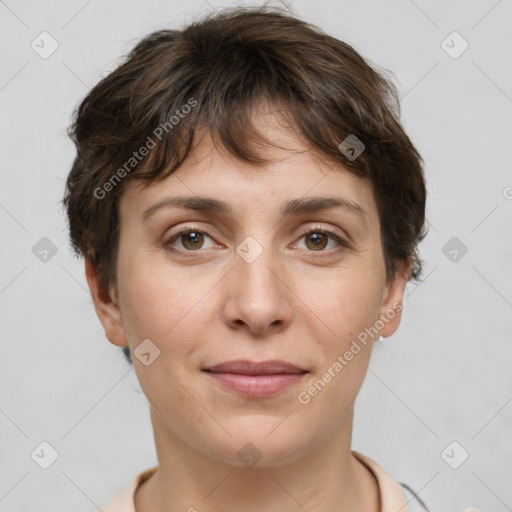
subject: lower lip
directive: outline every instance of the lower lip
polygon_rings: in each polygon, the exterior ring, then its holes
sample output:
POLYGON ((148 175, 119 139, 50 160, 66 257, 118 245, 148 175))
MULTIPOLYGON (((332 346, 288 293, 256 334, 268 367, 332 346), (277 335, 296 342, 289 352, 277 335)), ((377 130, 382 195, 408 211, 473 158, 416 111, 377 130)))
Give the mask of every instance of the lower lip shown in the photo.
POLYGON ((228 373, 205 372, 226 388, 239 394, 245 397, 264 397, 271 396, 278 393, 295 384, 301 380, 305 373, 293 374, 252 375, 247 375, 228 373))

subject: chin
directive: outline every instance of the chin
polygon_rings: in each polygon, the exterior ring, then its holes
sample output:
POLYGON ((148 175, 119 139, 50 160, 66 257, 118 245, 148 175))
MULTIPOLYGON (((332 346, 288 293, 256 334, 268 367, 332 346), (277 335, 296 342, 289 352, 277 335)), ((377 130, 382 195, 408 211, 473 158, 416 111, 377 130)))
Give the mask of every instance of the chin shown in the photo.
POLYGON ((225 463, 237 467, 253 467, 261 469, 279 466, 294 462, 308 451, 308 446, 313 445, 315 440, 306 438, 304 430, 299 438, 296 428, 285 427, 286 419, 266 416, 259 419, 253 415, 239 420, 237 427, 226 427, 233 437, 226 435, 222 436, 222 440, 211 440, 211 447, 214 457, 221 460, 225 463))

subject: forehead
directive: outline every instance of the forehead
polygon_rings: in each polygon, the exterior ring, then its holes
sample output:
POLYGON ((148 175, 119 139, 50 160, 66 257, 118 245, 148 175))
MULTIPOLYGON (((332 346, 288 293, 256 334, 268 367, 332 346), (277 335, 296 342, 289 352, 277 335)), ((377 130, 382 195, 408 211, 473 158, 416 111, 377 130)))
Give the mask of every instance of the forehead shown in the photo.
POLYGON ((319 153, 301 139, 281 115, 267 109, 256 112, 253 116, 253 126, 269 143, 257 149, 270 162, 257 166, 238 159, 215 141, 206 129, 197 132, 194 147, 186 160, 172 175, 143 187, 135 182, 129 183, 120 201, 121 218, 143 218, 145 212, 158 202, 170 197, 194 196, 215 198, 231 207, 231 212, 240 214, 247 208, 260 208, 263 212, 274 208, 282 213, 284 204, 298 198, 315 197, 336 197, 358 206, 364 211, 365 223, 371 223, 379 219, 372 188, 368 181, 353 174, 339 162, 319 153))

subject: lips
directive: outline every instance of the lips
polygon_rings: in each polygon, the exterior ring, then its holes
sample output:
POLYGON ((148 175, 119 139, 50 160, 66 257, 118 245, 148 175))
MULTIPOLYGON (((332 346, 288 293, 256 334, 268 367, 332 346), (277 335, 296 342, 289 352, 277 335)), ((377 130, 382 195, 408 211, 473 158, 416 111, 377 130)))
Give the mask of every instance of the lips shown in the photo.
POLYGON ((308 372, 290 363, 277 360, 271 360, 260 362, 256 362, 245 360, 237 360, 221 363, 204 369, 205 373, 224 389, 246 398, 261 398, 273 396, 298 383, 308 372))
POLYGON ((218 364, 214 366, 206 368, 205 371, 209 371, 215 373, 229 373, 243 375, 264 375, 287 374, 299 374, 307 372, 290 363, 278 360, 269 360, 261 362, 254 362, 247 360, 234 360, 218 364))

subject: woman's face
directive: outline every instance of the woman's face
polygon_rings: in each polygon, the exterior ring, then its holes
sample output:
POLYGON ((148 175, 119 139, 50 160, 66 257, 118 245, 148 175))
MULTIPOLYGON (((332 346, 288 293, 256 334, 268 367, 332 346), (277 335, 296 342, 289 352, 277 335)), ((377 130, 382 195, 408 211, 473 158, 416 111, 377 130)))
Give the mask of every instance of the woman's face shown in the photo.
MULTIPOLYGON (((95 304, 109 340, 119 346, 130 344, 136 374, 151 407, 155 434, 192 447, 213 459, 241 466, 246 454, 260 456, 259 466, 288 462, 351 430, 352 407, 366 372, 374 339, 392 334, 398 326, 405 278, 386 284, 377 206, 368 183, 344 170, 342 166, 319 161, 299 140, 268 116, 257 121, 269 140, 294 150, 268 149, 274 163, 255 168, 215 149, 210 138, 205 137, 188 160, 173 175, 144 189, 131 184, 120 201, 120 239, 118 265, 118 294, 111 303, 95 304), (258 363, 270 360, 293 364, 298 370, 285 375, 280 367, 255 368, 259 375, 240 375, 244 370, 233 366, 217 372, 207 371, 216 365, 239 360, 258 363), (317 209, 328 198, 336 198, 340 204, 317 209), (175 197, 190 203, 188 207, 169 204, 175 197), (209 207, 203 198, 215 203, 209 207)), ((93 291, 95 279, 89 267, 87 275, 93 291)))

